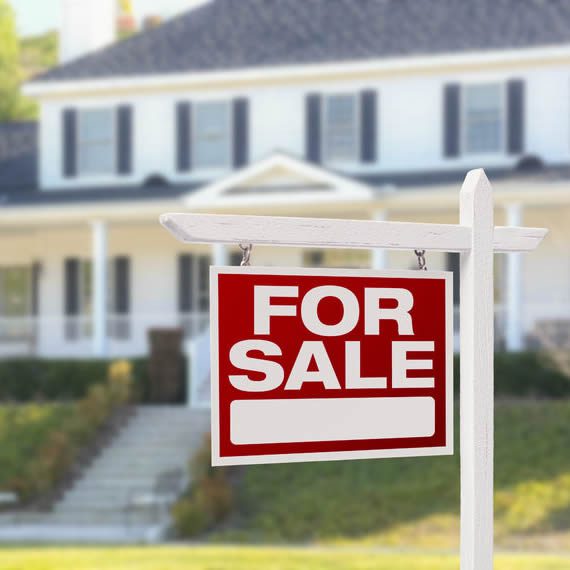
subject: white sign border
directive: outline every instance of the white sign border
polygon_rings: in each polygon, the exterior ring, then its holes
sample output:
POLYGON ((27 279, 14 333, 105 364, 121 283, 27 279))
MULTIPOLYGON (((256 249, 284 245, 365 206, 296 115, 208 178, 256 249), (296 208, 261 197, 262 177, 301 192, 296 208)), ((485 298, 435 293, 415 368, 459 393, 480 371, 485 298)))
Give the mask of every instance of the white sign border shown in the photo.
POLYGON ((351 460, 454 455, 454 406, 453 383, 454 334, 453 273, 445 271, 391 270, 281 267, 264 266, 210 266, 210 273, 211 394, 211 439, 212 467, 248 465, 351 460), (446 330, 446 445, 438 447, 376 450, 296 453, 271 455, 251 455, 235 457, 221 457, 219 441, 219 406, 218 315, 218 276, 223 274, 276 275, 350 277, 374 277, 428 279, 443 279, 445 284, 446 330))

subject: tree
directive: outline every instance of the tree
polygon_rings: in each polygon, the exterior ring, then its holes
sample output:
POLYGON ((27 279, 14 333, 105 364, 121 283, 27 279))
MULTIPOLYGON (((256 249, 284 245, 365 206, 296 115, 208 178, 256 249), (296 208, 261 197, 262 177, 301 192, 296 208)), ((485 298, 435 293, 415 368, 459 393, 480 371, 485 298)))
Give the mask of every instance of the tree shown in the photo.
POLYGON ((14 120, 22 117, 27 107, 20 95, 19 89, 21 80, 19 58, 19 43, 15 23, 14 12, 7 0, 0 0, 0 121, 14 120))

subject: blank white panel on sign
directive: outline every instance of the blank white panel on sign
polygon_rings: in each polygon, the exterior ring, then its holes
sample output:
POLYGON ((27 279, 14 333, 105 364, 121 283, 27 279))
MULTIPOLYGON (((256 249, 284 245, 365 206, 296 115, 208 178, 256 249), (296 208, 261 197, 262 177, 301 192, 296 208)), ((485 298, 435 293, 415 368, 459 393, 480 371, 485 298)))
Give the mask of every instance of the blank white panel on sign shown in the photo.
POLYGON ((401 438, 431 437, 435 431, 435 400, 430 397, 384 397, 382 398, 354 398, 246 400, 237 400, 231 403, 230 418, 231 442, 236 445, 279 443, 315 442, 401 438))

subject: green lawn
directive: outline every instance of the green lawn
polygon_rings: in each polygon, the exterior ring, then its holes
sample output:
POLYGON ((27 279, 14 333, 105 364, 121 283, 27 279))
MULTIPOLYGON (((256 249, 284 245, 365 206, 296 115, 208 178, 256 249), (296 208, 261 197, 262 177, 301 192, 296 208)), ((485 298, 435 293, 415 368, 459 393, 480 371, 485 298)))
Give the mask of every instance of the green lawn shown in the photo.
MULTIPOLYGON (((12 548, 0 550, 0 569, 5 570, 247 570, 443 570, 458 570, 459 563, 456 556, 446 555, 386 554, 375 552, 336 550, 214 547, 170 547, 112 548, 12 548)), ((570 558, 538 555, 497 555, 495 570, 569 570, 570 558)))
MULTIPOLYGON (((237 496, 237 515, 225 528, 214 535, 213 540, 247 542, 309 542, 391 547, 413 547, 421 549, 456 549, 458 545, 459 523, 459 449, 456 435, 456 454, 451 457, 417 458, 389 460, 272 465, 249 467, 243 473, 237 496)), ((570 552, 570 401, 502 400, 496 405, 495 504, 496 537, 498 544, 507 549, 547 550, 553 547, 570 552)))
POLYGON ((11 482, 22 477, 32 459, 36 456, 38 451, 53 431, 57 430, 72 412, 72 406, 63 404, 30 404, 22 405, 0 404, 0 489, 10 486, 11 482))

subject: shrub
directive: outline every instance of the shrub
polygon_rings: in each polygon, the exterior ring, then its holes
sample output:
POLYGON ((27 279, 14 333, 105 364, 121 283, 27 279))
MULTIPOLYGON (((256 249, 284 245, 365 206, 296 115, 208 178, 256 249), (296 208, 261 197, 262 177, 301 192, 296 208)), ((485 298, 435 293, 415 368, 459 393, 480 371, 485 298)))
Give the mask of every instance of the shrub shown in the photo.
POLYGON ((176 530, 178 535, 184 537, 191 537, 204 533, 212 524, 212 518, 210 513, 205 509, 203 505, 195 499, 190 497, 186 497, 178 501, 174 506, 172 510, 172 514, 176 530))
POLYGON ((175 529, 180 537, 193 537, 206 531, 222 521, 231 513, 234 503, 234 495, 229 475, 229 468, 211 467, 211 455, 210 436, 208 435, 190 463, 190 470, 193 482, 188 494, 174 506, 172 512, 175 529))
MULTIPOLYGON (((119 362, 110 367, 107 381, 90 386, 85 397, 72 405, 70 414, 64 418, 58 427, 42 440, 25 467, 21 469, 18 477, 14 477, 3 484, 6 488, 17 492, 24 502, 52 491, 68 471, 83 445, 95 436, 109 419, 113 412, 130 401, 132 389, 131 367, 129 363, 119 362)), ((6 414, 7 419, 12 414, 6 414)))
MULTIPOLYGON (((107 376, 109 366, 116 366, 118 371, 111 375, 121 374, 121 370, 128 364, 122 360, 120 365, 112 363, 106 360, 53 360, 33 358, 19 358, 0 361, 0 401, 8 401, 27 402, 37 400, 78 400, 86 396, 91 386, 101 383, 107 376)), ((149 393, 149 383, 147 369, 147 359, 142 358, 129 361, 131 379, 134 385, 134 393, 142 401, 147 401, 149 393)))
POLYGON ((195 498, 197 503, 202 506, 204 510, 210 514, 214 522, 219 522, 229 515, 233 506, 233 491, 231 486, 225 478, 216 478, 214 479, 205 479, 196 489, 195 498))
MULTIPOLYGON (((495 395, 502 397, 515 397, 558 398, 570 396, 570 378, 560 371, 550 357, 546 353, 530 352, 510 353, 504 352, 495 354, 495 395)), ((455 394, 459 395, 460 373, 459 357, 455 358, 454 374, 455 394)))
POLYGON ((121 360, 111 364, 109 368, 108 380, 109 396, 113 406, 121 406, 127 404, 132 397, 133 387, 133 366, 129 361, 121 360))
POLYGON ((28 487, 30 476, 26 474, 32 461, 39 457, 42 448, 46 445, 51 434, 61 431, 63 426, 75 415, 74 404, 28 404, 26 405, 0 405, 0 489, 11 489, 23 496, 22 490, 28 487))

